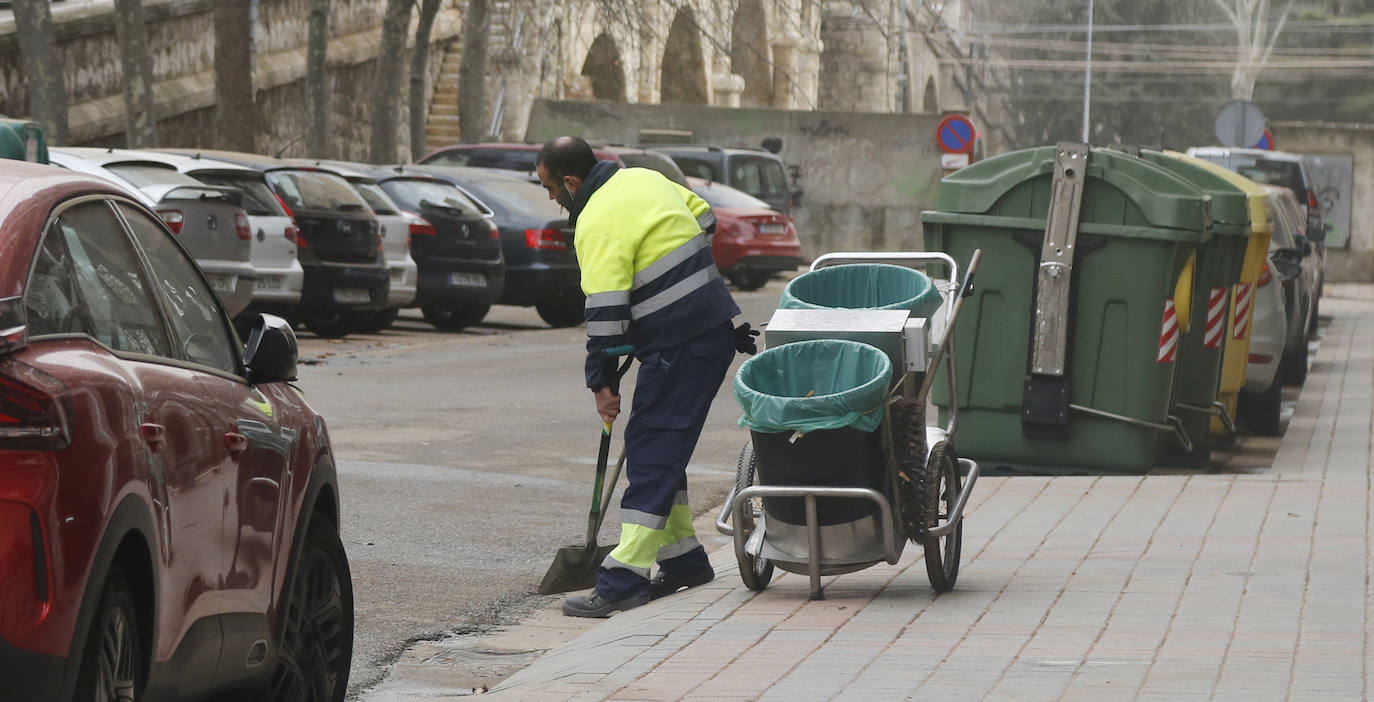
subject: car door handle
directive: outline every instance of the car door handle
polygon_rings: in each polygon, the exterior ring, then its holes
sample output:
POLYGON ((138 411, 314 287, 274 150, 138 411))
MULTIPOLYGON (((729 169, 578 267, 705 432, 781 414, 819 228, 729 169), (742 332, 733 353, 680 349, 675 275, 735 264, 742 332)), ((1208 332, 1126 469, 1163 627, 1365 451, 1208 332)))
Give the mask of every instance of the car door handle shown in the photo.
POLYGON ((247 437, 236 432, 229 432, 224 435, 224 440, 225 446, 232 457, 236 458, 242 454, 248 447, 248 441, 247 437))
POLYGON ((146 422, 140 425, 140 433, 147 444, 155 451, 165 442, 166 434, 165 427, 156 423, 146 422))

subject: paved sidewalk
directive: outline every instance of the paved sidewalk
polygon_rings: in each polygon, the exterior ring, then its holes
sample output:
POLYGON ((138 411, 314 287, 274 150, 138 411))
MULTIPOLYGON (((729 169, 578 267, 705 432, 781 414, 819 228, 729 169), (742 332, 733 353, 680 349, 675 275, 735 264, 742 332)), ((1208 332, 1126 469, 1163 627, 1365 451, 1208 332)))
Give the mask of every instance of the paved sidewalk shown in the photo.
POLYGON ((712 554, 719 577, 711 584, 616 616, 545 654, 483 696, 505 700, 834 700, 953 699, 1359 700, 1369 698, 1371 493, 1370 475, 1374 377, 1374 285, 1333 285, 1321 308, 1333 317, 1271 470, 1245 474, 1162 474, 1139 477, 1016 477, 980 479, 966 517, 961 576, 955 591, 935 597, 916 549, 909 546, 901 562, 825 579, 826 601, 810 602, 804 575, 783 574, 758 595, 743 588, 729 547, 712 554))

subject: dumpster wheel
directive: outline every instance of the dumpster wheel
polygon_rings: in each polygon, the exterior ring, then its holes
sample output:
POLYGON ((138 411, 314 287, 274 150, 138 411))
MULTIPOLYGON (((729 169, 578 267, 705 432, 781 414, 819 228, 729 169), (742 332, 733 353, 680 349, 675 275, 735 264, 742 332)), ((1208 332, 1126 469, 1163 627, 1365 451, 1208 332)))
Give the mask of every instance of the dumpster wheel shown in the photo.
MULTIPOLYGON (((932 447, 926 466, 924 484, 925 489, 923 511, 931 517, 925 524, 927 529, 941 526, 948 521, 956 499, 962 487, 958 461, 953 446, 948 442, 942 441, 932 447)), ((957 579, 961 553, 962 531, 961 519, 949 533, 939 537, 927 535, 922 541, 929 580, 935 592, 946 592, 952 590, 957 579)))
POLYGON ((904 534, 914 542, 923 543, 928 526, 933 524, 937 513, 932 511, 931 500, 926 498, 927 463, 925 413, 924 403, 913 399, 899 398, 890 403, 891 435, 896 471, 894 479, 898 510, 904 534))
MULTIPOLYGON (((772 561, 760 555, 746 554, 737 558, 741 580, 752 591, 762 591, 767 587, 773 576, 775 567, 772 561)), ((737 494, 744 489, 753 485, 756 471, 756 458, 751 442, 747 442, 741 451, 738 462, 733 494, 737 494)), ((749 539, 756 527, 758 518, 763 514, 762 498, 752 498, 743 511, 743 518, 733 527, 742 533, 745 540, 749 539)))

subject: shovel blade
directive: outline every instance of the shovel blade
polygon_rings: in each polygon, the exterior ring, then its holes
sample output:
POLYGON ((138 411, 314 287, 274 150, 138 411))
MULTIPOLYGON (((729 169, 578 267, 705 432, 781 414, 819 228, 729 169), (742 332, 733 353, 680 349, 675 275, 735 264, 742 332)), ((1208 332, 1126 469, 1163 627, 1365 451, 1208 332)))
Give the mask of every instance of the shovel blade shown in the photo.
POLYGON ((572 546, 559 549, 553 562, 546 573, 538 588, 538 593, 543 595, 582 590, 594 587, 597 583, 599 567, 609 553, 615 548, 616 544, 599 545, 593 544, 586 546, 572 546))

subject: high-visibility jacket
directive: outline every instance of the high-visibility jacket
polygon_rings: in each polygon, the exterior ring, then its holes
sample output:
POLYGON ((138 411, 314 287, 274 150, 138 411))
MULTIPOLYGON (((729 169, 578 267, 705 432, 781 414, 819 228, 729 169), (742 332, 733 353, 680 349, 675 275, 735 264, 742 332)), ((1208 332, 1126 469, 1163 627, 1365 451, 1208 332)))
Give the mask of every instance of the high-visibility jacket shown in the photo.
POLYGON ((600 162, 584 181, 573 208, 574 243, 581 272, 581 286, 586 295, 585 314, 588 335, 586 369, 587 386, 596 389, 608 383, 601 365, 605 349, 632 343, 638 355, 678 344, 731 319, 740 312, 715 266, 706 229, 714 229, 714 217, 704 200, 655 171, 641 168, 620 168, 612 162, 600 162))

